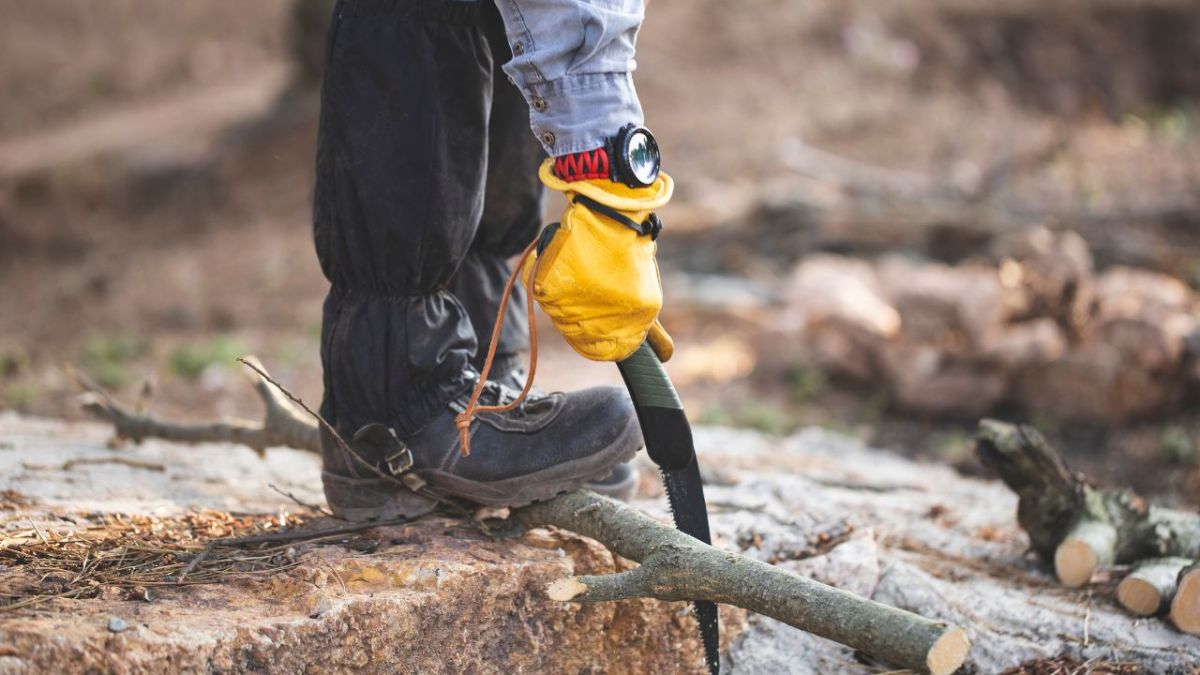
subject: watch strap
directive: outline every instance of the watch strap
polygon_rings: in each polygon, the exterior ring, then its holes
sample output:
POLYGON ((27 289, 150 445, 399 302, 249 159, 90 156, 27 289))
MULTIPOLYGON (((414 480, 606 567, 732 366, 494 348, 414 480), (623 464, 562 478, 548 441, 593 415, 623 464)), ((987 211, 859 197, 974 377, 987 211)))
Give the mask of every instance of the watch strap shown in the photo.
POLYGON ((554 159, 554 174, 564 180, 570 182, 593 179, 611 179, 612 175, 610 159, 607 148, 602 147, 591 150, 583 151, 559 156, 554 159))

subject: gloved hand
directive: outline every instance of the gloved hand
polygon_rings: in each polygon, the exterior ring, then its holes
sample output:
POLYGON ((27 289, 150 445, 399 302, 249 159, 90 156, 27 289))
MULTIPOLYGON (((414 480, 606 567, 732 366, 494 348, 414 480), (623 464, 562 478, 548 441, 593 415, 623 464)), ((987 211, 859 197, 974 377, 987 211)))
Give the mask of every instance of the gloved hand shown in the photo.
POLYGON ((652 186, 636 189, 604 178, 566 182, 553 173, 553 160, 545 161, 539 171, 539 177, 548 188, 564 193, 569 203, 558 226, 550 226, 544 231, 535 255, 530 256, 523 271, 526 287, 568 342, 581 356, 598 361, 619 361, 627 358, 647 339, 662 361, 669 359, 674 348, 670 337, 656 319, 662 307, 662 290, 655 256, 657 231, 661 226, 652 211, 665 205, 672 197, 673 181, 662 172, 652 186))

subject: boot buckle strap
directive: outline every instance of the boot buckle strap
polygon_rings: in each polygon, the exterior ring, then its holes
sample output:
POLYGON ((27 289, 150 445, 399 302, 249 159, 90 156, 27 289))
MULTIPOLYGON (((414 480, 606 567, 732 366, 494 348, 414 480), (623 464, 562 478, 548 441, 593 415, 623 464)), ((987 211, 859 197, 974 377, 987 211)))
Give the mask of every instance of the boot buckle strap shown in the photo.
POLYGON ((354 451, 363 462, 379 461, 379 471, 395 477, 405 473, 414 465, 413 455, 407 445, 398 438, 393 430, 381 424, 373 423, 360 428, 354 436, 353 442, 356 447, 354 451), (384 457, 380 460, 367 460, 358 450, 362 449, 368 457, 384 457))
POLYGON ((383 464, 387 471, 393 476, 398 476, 408 471, 412 467, 414 462, 412 453, 408 447, 403 446, 385 458, 383 464))

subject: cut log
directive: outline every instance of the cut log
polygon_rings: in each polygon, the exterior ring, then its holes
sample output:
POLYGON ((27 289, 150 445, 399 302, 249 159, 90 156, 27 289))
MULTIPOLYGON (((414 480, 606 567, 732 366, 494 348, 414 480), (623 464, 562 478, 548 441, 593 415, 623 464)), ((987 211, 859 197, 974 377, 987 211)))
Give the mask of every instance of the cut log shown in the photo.
POLYGON ((1106 344, 1112 345, 1120 352, 1124 361, 1143 369, 1171 374, 1179 365, 1186 349, 1186 339, 1197 326, 1194 295, 1187 285, 1174 277, 1150 271, 1123 267, 1113 267, 1096 278, 1097 296, 1096 318, 1098 337, 1106 344))
POLYGON ((1174 596, 1178 577, 1183 569, 1193 562, 1183 558, 1157 558, 1142 561, 1121 581, 1117 588, 1117 597, 1122 606, 1132 613, 1139 616, 1156 616, 1168 608, 1174 596))
POLYGON ((1179 409, 1186 401, 1190 379, 1200 377, 1200 304, 1186 285, 1168 276, 1118 268, 1096 277, 1086 243, 1077 234, 1038 229, 1011 243, 999 267, 967 263, 951 266, 890 255, 871 263, 834 255, 810 255, 795 266, 779 330, 800 334, 798 342, 807 362, 835 375, 878 386, 880 379, 897 408, 922 415, 977 418, 1007 403, 1064 422, 1117 424, 1179 409))
POLYGON ((1060 579, 1070 587, 1086 584, 1097 567, 1109 564, 1131 564, 1147 558, 1178 557, 1193 559, 1200 557, 1200 514, 1151 506, 1128 490, 1097 490, 1069 472, 1057 454, 1035 429, 984 419, 976 436, 976 451, 983 464, 995 471, 1019 497, 1018 521, 1030 537, 1033 547, 1044 560, 1053 562, 1060 579))
POLYGON ((995 331, 1007 319, 1011 308, 1008 293, 1001 283, 995 268, 968 264, 953 266, 917 262, 895 255, 885 257, 876 264, 876 274, 885 297, 899 312, 903 322, 905 340, 922 343, 945 343, 948 335, 963 334, 976 344, 995 331))
MULTIPOLYGON (((355 672, 381 675, 403 662, 408 672, 490 672, 500 663, 510 672, 706 673, 694 625, 685 604, 643 600, 600 603, 551 602, 544 590, 557 579, 624 571, 633 566, 594 541, 565 531, 530 530, 523 535, 488 524, 493 537, 459 519, 435 515, 408 525, 367 531, 365 535, 295 547, 302 564, 293 570, 175 591, 151 588, 154 602, 132 602, 101 589, 102 600, 50 601, 41 608, 19 610, 0 622, 0 639, 32 673, 110 672, 122 663, 142 664, 145 671, 299 673, 309 664, 368 664, 355 672), (122 617, 131 629, 115 636, 105 628, 110 616, 122 617)), ((713 532, 720 546, 871 599, 966 628, 973 644, 962 672, 999 673, 1040 658, 1119 658, 1128 671, 1191 673, 1200 638, 1178 632, 1166 619, 1138 621, 1113 601, 1048 589, 1049 574, 1030 573, 1025 552, 1029 543, 1014 521, 1017 499, 1000 481, 979 481, 935 464, 917 464, 836 433, 810 428, 783 439, 748 431, 697 425, 694 431, 702 465, 722 468, 718 482, 708 485, 713 532), (1001 630, 981 629, 974 616, 1001 630)), ((276 482, 308 504, 321 503, 319 459, 312 453, 273 448, 262 461, 251 452, 228 444, 191 447, 153 440, 115 452, 104 447, 106 428, 0 413, 0 436, 9 446, 0 456, 0 500, 20 546, 41 546, 28 517, 53 541, 114 513, 180 518, 199 509, 261 514, 297 513, 305 508, 264 486, 276 482), (131 456, 172 466, 172 476, 116 465, 66 473, 15 470, 28 459, 51 465, 94 456, 131 456)), ((888 667, 863 664, 851 649, 768 618, 722 606, 723 641, 729 673, 793 673, 797 675, 856 675, 888 667)), ((634 505, 666 525, 670 519, 643 456, 644 484, 634 505)))
POLYGON ((1016 386, 1014 398, 1022 402, 1024 408, 1058 420, 1085 423, 1116 424, 1177 407, 1182 393, 1181 378, 1148 371, 1135 363, 1116 346, 1101 341, 1098 336, 1092 336, 1058 359, 1037 368, 1031 368, 1022 373, 1016 386))
POLYGON ((1195 562, 1180 572, 1177 581, 1177 589, 1170 610, 1170 619, 1179 630, 1189 634, 1200 635, 1200 562, 1195 562))
POLYGON ((1086 241, 1075 232, 1055 233, 1044 227, 1038 226, 1012 236, 996 249, 1006 251, 1001 257, 1011 258, 1017 266, 1014 280, 1022 296, 1023 311, 1016 315, 1019 319, 1048 318, 1058 324, 1069 338, 1077 339, 1084 335, 1090 318, 1094 296, 1093 261, 1086 241))
POLYGON ((1001 401, 1007 389, 1007 379, 1000 371, 948 356, 935 346, 888 343, 880 352, 893 402, 899 409, 924 415, 953 416, 966 419, 976 419, 1001 401))
POLYGON ((782 330, 798 333, 803 336, 807 360, 826 372, 864 382, 874 381, 878 369, 876 356, 884 342, 894 339, 902 329, 900 315, 884 298, 871 263, 832 255, 813 255, 795 267, 786 293, 787 307, 778 323, 782 330))
POLYGON ((1194 303, 1192 292, 1185 283, 1172 276, 1149 270, 1120 266, 1115 266, 1105 271, 1096 278, 1098 313, 1100 319, 1157 315, 1172 311, 1187 311, 1194 303))
POLYGON ((1109 523, 1091 520, 1081 520, 1062 541, 1056 549, 1054 557, 1054 564, 1056 573, 1061 582, 1068 587, 1080 587, 1090 582, 1093 573, 1098 567, 1112 565, 1117 541, 1117 530, 1109 523))
POLYGON ((1054 320, 1047 318, 1042 318, 1022 323, 1003 326, 983 338, 980 344, 980 357, 987 362, 993 362, 1005 371, 1012 372, 1031 366, 1040 366, 1051 362, 1063 356, 1067 349, 1067 343, 1062 331, 1054 320))
POLYGON ((1140 370, 1165 373, 1171 372, 1180 365, 1184 352, 1187 326, 1174 315, 1165 319, 1147 316, 1132 318, 1112 318, 1099 323, 1096 328, 1096 339, 1104 344, 1112 346, 1121 356, 1122 363, 1140 370))
POLYGON ((896 338, 901 328, 900 314, 886 299, 874 269, 869 262, 831 255, 814 255, 807 258, 794 269, 787 292, 788 310, 785 317, 798 329, 827 323, 831 323, 885 340, 896 338))

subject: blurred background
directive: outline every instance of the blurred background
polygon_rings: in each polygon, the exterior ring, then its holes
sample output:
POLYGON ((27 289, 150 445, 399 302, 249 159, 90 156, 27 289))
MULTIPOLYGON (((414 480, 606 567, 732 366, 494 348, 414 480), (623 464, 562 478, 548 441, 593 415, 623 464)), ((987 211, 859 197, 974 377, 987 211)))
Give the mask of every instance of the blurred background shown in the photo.
MULTIPOLYGON (((638 90, 680 191, 666 213, 660 255, 668 304, 663 319, 680 346, 670 368, 694 420, 783 434, 805 424, 836 428, 873 444, 975 473, 969 436, 981 415, 1032 422, 1058 443, 1073 465, 1110 484, 1128 484, 1168 502, 1200 505, 1200 314, 1200 5, 1192 0, 896 0, 886 3, 840 0, 653 0, 639 43, 638 90)), ((73 367, 121 398, 184 419, 259 413, 232 359, 251 352, 310 403, 320 399, 319 320, 325 285, 310 242, 310 197, 323 33, 332 3, 327 0, 207 0, 199 4, 140 0, 16 0, 0 26, 0 411, 79 418, 73 367)), ((538 382, 551 389, 620 381, 612 365, 587 363, 550 338, 538 382)))

